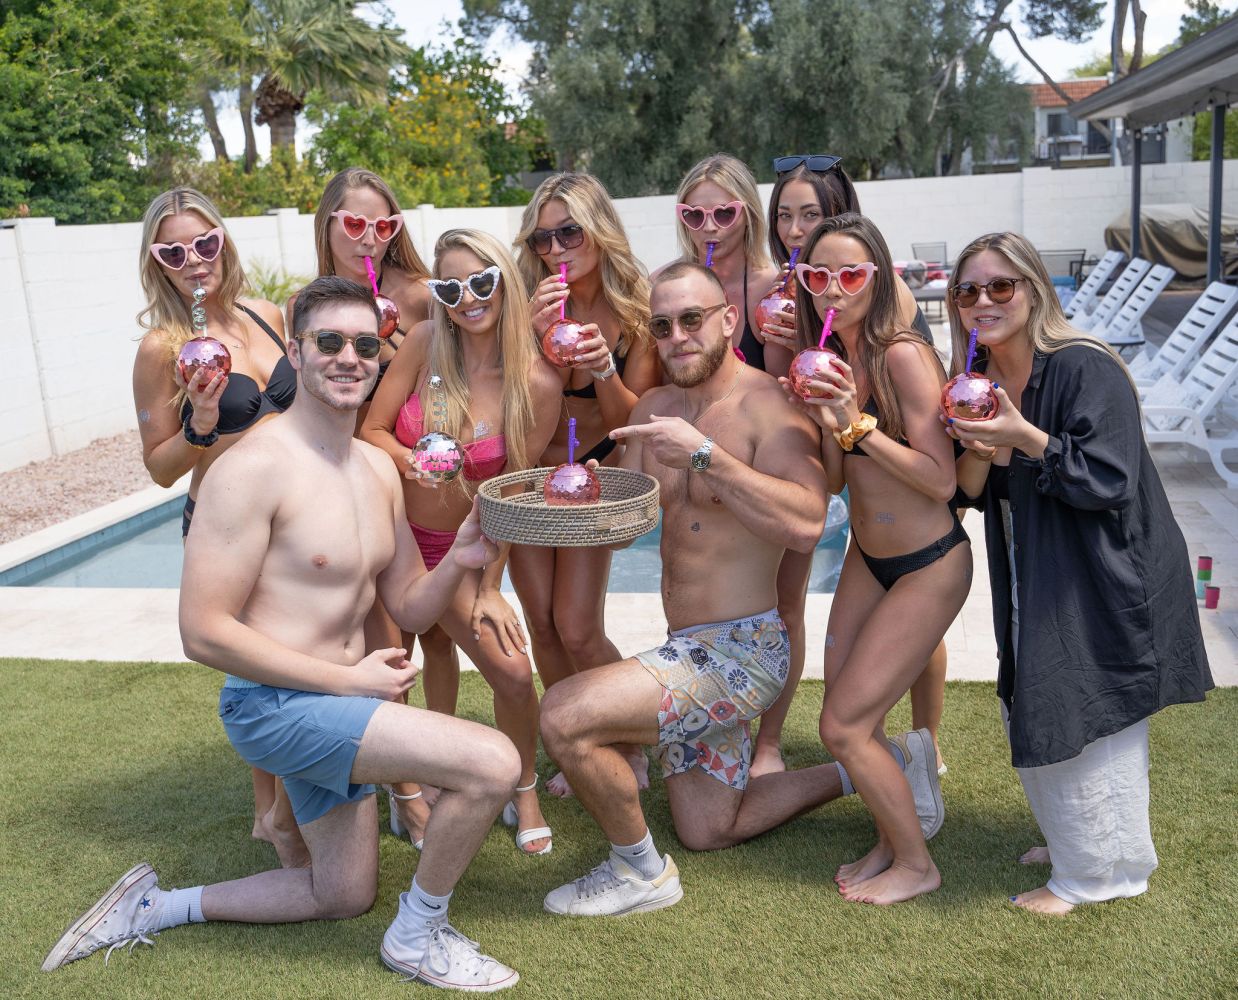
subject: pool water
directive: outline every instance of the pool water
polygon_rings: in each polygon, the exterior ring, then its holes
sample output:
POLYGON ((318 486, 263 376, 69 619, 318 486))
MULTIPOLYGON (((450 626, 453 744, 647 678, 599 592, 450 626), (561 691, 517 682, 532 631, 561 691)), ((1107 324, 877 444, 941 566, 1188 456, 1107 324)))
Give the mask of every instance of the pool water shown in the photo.
MULTIPOLYGON (((101 532, 96 545, 89 538, 73 544, 72 551, 58 550, 41 558, 45 564, 36 570, 17 567, 5 574, 0 583, 40 587, 179 588, 183 558, 180 505, 171 505, 154 519, 127 527, 124 523, 101 532)), ((611 593, 656 593, 659 589, 661 573, 660 528, 614 554, 608 588, 611 593)), ((848 534, 845 504, 838 498, 833 497, 823 537, 814 553, 809 592, 833 592, 840 572, 848 534)), ((503 590, 513 589, 505 573, 503 590)))

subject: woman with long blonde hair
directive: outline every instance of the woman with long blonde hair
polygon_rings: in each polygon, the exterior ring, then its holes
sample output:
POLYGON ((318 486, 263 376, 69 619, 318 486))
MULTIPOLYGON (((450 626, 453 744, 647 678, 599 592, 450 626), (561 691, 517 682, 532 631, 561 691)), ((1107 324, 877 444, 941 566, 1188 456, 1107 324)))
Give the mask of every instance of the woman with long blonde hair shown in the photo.
MULTIPOLYGON (((623 452, 607 434, 626 423, 639 396, 660 381, 657 356, 649 331, 649 283, 642 264, 635 258, 608 192, 597 178, 581 173, 559 173, 542 182, 526 208, 515 244, 516 260, 531 300, 533 331, 538 344, 562 307, 591 334, 570 367, 560 370, 562 413, 555 436, 537 464, 555 466, 567 461, 569 418, 576 419, 577 461, 616 465, 623 452), (560 267, 566 267, 566 283, 560 280, 560 267)), ((511 573, 528 625, 537 669, 546 689, 571 674, 621 659, 619 652, 605 634, 604 606, 612 552, 605 548, 558 548, 518 546, 511 553, 511 573)), ((628 756, 640 780, 647 780, 645 754, 635 747, 628 756)), ((561 773, 546 783, 552 794, 572 794, 561 773)))
MULTIPOLYGON (((409 525, 429 569, 439 563, 473 504, 477 483, 501 473, 531 467, 545 450, 558 424, 560 380, 536 349, 530 330, 529 306, 514 260, 496 239, 477 230, 455 229, 440 235, 435 248, 432 320, 416 325, 402 343, 371 406, 360 436, 388 453, 405 479, 404 494, 409 525), (439 485, 419 474, 410 462, 417 439, 430 430, 443 430, 464 444, 464 468, 455 482, 439 485)), ((535 794, 538 702, 520 623, 500 592, 503 558, 467 578, 439 625, 475 663, 493 690, 496 723, 518 748, 522 762, 521 786, 505 817, 518 827, 517 847, 533 854, 548 853, 552 843, 535 794)), ((459 673, 427 670, 424 683, 427 707, 454 715, 459 673)))
MULTIPOLYGON (((147 303, 137 320, 145 330, 134 361, 133 390, 145 465, 155 483, 168 488, 188 472, 191 477, 182 520, 182 535, 188 534, 200 484, 215 460, 251 428, 288 408, 296 392, 296 375, 286 357, 283 318, 278 308, 266 300, 242 298, 247 282, 236 247, 216 207, 197 190, 183 187, 163 192, 150 203, 143 218, 139 272, 147 303), (224 344, 231 356, 231 374, 210 374, 211 369, 199 368, 185 384, 176 362, 181 346, 201 333, 193 324, 194 291, 204 290, 205 333, 224 344)), ((285 865, 299 865, 309 858, 288 804, 273 775, 253 769, 255 809, 253 837, 272 842, 285 865)))
POLYGON ((970 543, 951 506, 956 488, 953 447, 938 418, 938 403, 945 376, 934 350, 901 322, 894 269, 885 240, 870 219, 849 212, 826 220, 805 240, 797 272, 796 322, 801 347, 816 346, 829 310, 834 310, 829 345, 839 357, 814 385, 820 397, 798 402, 823 428, 822 452, 831 492, 850 491, 852 535, 830 611, 824 665, 826 687, 820 722, 820 735, 873 815, 879 842, 860 860, 840 866, 835 878, 844 899, 888 905, 936 890, 941 879, 925 843, 939 828, 944 815, 931 736, 925 728, 886 740, 885 715, 908 690, 967 598, 972 566, 970 543))
MULTIPOLYGON (((357 415, 357 428, 361 427, 377 389, 408 329, 430 316, 429 271, 411 239, 395 194, 383 178, 368 169, 349 167, 335 174, 326 184, 314 215, 314 236, 318 276, 338 275, 370 289, 371 284, 365 258, 370 258, 379 290, 397 304, 401 318, 397 330, 382 342, 378 380, 357 415)), ((429 813, 420 788, 411 782, 390 788, 390 827, 398 836, 407 831, 414 846, 420 842, 429 813)), ((459 668, 453 643, 437 625, 416 638, 427 666, 426 673, 441 676, 459 668)), ((401 646, 400 630, 377 598, 365 625, 367 649, 401 646)), ((296 299, 295 293, 285 307, 289 328, 296 299)))
POLYGON ((950 434, 967 448, 957 464, 961 502, 983 509, 995 628, 1000 660, 997 689, 1015 768, 1046 844, 1024 853, 1022 863, 1052 865, 1046 885, 1010 898, 1017 907, 1060 916, 1077 905, 1140 895, 1158 863, 1149 827, 1148 717, 1167 705, 1200 701, 1212 686, 1185 544, 1144 439, 1138 394, 1124 365, 1107 344, 1070 326, 1035 247, 1018 233, 993 233, 973 241, 958 258, 947 299, 957 373, 963 369, 971 329, 977 333, 977 360, 971 367, 996 382, 997 414, 983 423, 942 416, 950 434))

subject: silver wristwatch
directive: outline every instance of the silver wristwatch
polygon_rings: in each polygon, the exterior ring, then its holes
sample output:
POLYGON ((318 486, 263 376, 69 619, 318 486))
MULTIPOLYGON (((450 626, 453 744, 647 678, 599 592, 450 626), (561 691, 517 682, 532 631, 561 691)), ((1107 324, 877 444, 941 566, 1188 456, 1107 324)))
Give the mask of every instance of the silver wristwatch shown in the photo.
POLYGON ((595 380, 605 381, 618 372, 613 354, 608 353, 608 364, 607 368, 600 372, 595 370, 591 372, 592 376, 595 380))
POLYGON ((690 468, 695 471, 702 472, 709 469, 714 441, 707 436, 698 448, 690 457, 690 468))

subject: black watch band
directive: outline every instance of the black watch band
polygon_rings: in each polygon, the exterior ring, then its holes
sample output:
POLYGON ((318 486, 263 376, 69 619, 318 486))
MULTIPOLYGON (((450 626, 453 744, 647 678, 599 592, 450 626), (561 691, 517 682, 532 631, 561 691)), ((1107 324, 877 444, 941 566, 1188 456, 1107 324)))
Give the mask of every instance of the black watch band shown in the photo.
POLYGON ((184 436, 188 443, 195 448, 203 449, 208 448, 216 443, 219 437, 219 432, 216 428, 206 435, 199 435, 194 432, 191 425, 192 409, 185 416, 182 423, 184 436))

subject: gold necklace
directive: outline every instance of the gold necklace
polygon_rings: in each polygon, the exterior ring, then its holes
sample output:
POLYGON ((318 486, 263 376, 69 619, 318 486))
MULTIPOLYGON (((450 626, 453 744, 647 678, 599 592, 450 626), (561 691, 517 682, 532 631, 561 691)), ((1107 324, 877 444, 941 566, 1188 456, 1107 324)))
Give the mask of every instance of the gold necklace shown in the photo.
MULTIPOLYGON (((733 393, 738 384, 741 375, 746 365, 739 364, 734 378, 730 387, 724 395, 706 405, 695 417, 688 420, 690 425, 696 428, 699 420, 715 406, 724 401, 733 393)), ((686 389, 684 389, 684 405, 685 417, 688 411, 688 403, 686 389)))

